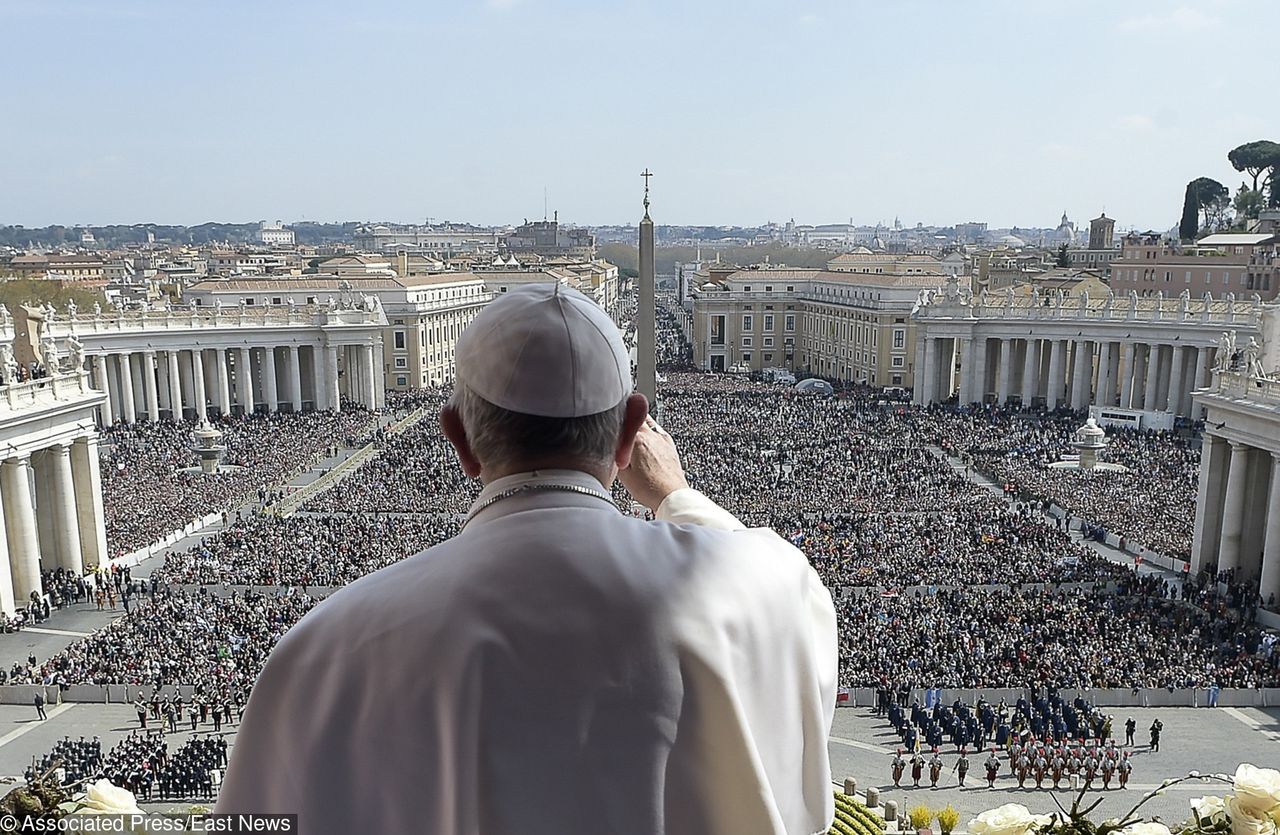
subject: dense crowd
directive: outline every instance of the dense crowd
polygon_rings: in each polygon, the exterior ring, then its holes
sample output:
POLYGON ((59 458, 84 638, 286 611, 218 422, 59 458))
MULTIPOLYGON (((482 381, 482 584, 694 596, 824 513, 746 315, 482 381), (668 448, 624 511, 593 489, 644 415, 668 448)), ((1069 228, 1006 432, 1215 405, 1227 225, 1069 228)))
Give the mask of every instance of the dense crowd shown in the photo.
POLYGON ((1101 457, 1107 462, 1124 466, 1129 472, 1049 468, 1074 451, 1070 444, 1082 420, 1075 414, 1030 416, 993 409, 971 413, 939 411, 939 443, 950 451, 970 456, 979 470, 1025 494, 1052 501, 1078 517, 1174 558, 1187 560, 1190 554, 1200 454, 1189 435, 1168 432, 1107 427, 1108 445, 1101 457))
POLYGON ((463 473, 451 446, 441 433, 438 415, 448 396, 447 390, 427 390, 414 397, 402 395, 398 402, 400 409, 421 408, 425 416, 399 433, 383 429, 373 435, 372 441, 378 450, 377 456, 332 488, 316 496, 304 505, 304 511, 316 513, 367 512, 465 514, 479 492, 479 486, 463 473))
POLYGON ((300 591, 255 592, 249 591, 220 595, 161 585, 154 592, 135 604, 128 613, 63 650, 42 664, 15 670, 9 683, 39 683, 63 685, 118 683, 162 687, 168 683, 194 685, 204 698, 244 701, 269 652, 282 635, 319 601, 315 597, 300 591))
POLYGON ((193 450, 192 423, 156 423, 118 424, 102 432, 102 477, 107 542, 113 557, 150 545, 193 520, 228 508, 259 491, 273 487, 300 469, 313 465, 339 445, 356 443, 371 430, 375 417, 364 411, 347 411, 337 414, 326 412, 262 414, 220 422, 226 469, 213 475, 198 472, 198 457, 193 450))
POLYGON ((338 587, 455 535, 460 527, 453 518, 365 514, 317 515, 303 514, 281 519, 273 515, 255 515, 236 523, 187 550, 166 555, 164 564, 152 577, 166 583, 229 584, 323 587, 338 587))
MULTIPOLYGON (((1225 597, 1197 580, 1175 586, 1137 576, 1074 539, 1040 512, 1048 499, 1123 536, 1175 553, 1189 533, 1197 453, 1185 438, 1171 433, 1115 433, 1104 458, 1130 466, 1132 473, 1077 474, 1045 467, 1066 452, 1079 416, 1022 416, 993 411, 915 408, 860 387, 839 387, 838 397, 806 396, 793 389, 731 376, 688 373, 685 346, 666 351, 660 420, 676 441, 691 482, 750 525, 771 526, 807 554, 838 602, 842 685, 871 686, 892 680, 913 687, 1093 687, 1268 686, 1280 683, 1276 638, 1248 621, 1248 584, 1236 583, 1225 597), (951 451, 1016 487, 1013 502, 974 483, 947 458, 951 451)), ((339 586, 451 536, 480 488, 463 474, 435 419, 447 390, 391 395, 388 406, 402 415, 421 408, 424 419, 396 430, 371 427, 369 415, 262 418, 227 427, 231 462, 245 467, 234 486, 186 488, 176 469, 190 461, 186 433, 157 427, 118 429, 111 454, 124 464, 107 505, 125 493, 130 469, 142 471, 118 516, 164 507, 224 507, 232 493, 268 485, 332 443, 372 442, 379 454, 288 519, 253 515, 166 561, 151 579, 151 591, 126 616, 46 662, 14 673, 19 679, 55 683, 195 684, 212 700, 242 699, 279 636, 318 601, 303 590, 339 586), (294 587, 274 594, 192 592, 181 584, 294 587), (159 499, 174 484, 174 500, 159 499)), ((667 311, 665 345, 681 345, 673 312, 667 311)), ((619 486, 614 494, 624 511, 633 505, 619 486)))
POLYGON ((889 597, 874 595, 850 596, 836 602, 840 623, 841 680, 847 686, 874 686, 886 680, 914 687, 981 688, 1039 686, 1113 688, 1158 687, 1271 687, 1280 681, 1280 653, 1275 650, 1274 637, 1238 618, 1239 612, 1216 607, 1205 610, 1184 602, 1166 580, 1130 577, 1113 593, 1087 587, 1051 588, 954 589, 889 597))

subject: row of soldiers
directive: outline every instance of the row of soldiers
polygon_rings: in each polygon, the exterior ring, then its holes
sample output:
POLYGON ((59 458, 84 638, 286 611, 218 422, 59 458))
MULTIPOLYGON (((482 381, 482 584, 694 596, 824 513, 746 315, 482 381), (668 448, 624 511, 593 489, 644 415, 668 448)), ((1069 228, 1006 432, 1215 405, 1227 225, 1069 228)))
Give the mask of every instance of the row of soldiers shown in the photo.
MULTIPOLYGON (((940 700, 927 707, 915 701, 906 709, 898 702, 887 688, 877 692, 877 712, 884 714, 908 750, 941 747, 947 738, 957 748, 981 750, 991 744, 1004 749, 1016 740, 1031 738, 1059 742, 1095 740, 1104 743, 1113 737, 1112 719, 1080 696, 1071 701, 1064 700, 1052 689, 1043 692, 1033 688, 1030 699, 1021 696, 1012 708, 1002 699, 997 705, 980 698, 971 706, 957 699, 950 705, 942 704, 940 700)), ((1134 721, 1130 718, 1125 726, 1127 744, 1133 744, 1134 721)))
MULTIPOLYGON (((1100 778, 1103 789, 1110 789, 1112 780, 1116 780, 1120 789, 1126 788, 1132 769, 1129 751, 1120 752, 1112 742, 1105 747, 1081 744, 1025 744, 1015 742, 1010 746, 1008 759, 1010 775, 1017 778, 1019 788, 1026 788, 1029 780, 1034 780, 1035 788, 1044 788, 1046 780, 1051 779, 1053 789, 1061 788, 1064 778, 1070 785, 1077 777, 1084 788, 1091 789, 1100 778)), ((945 768, 941 754, 935 746, 928 761, 919 750, 914 751, 909 760, 903 756, 903 749, 899 748, 891 764, 891 774, 895 787, 899 787, 909 764, 913 787, 919 787, 927 766, 930 787, 936 788, 945 768)), ((992 746, 984 764, 989 788, 994 788, 1002 762, 992 746)), ((964 787, 970 764, 966 748, 962 747, 951 770, 957 774, 959 786, 964 787)))

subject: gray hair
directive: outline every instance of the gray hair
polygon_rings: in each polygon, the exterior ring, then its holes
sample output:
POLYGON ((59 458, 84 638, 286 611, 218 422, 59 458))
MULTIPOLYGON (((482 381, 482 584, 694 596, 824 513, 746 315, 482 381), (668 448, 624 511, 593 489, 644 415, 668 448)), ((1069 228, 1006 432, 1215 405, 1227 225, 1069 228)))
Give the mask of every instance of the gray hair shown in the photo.
POLYGON ((492 466, 521 460, 558 458, 604 464, 612 461, 620 436, 626 412, 626 399, 607 411, 576 418, 558 418, 529 415, 508 410, 490 403, 457 381, 450 402, 460 417, 472 452, 482 465, 492 466))

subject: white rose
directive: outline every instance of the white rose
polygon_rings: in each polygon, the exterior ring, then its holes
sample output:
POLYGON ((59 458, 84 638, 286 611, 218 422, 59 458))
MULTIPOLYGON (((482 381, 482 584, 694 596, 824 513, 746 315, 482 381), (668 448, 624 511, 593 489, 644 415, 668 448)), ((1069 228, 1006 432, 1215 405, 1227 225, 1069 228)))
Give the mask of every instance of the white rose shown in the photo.
POLYGON ((1191 806, 1201 820, 1206 823, 1217 823, 1226 819, 1225 801, 1222 797, 1214 796, 1206 796, 1191 800, 1191 806))
POLYGON ((135 796, 127 790, 116 786, 105 779, 100 779, 89 786, 87 793, 75 814, 145 814, 137 805, 135 796))
POLYGON ((1046 825, 1051 821, 1048 815, 1034 815, 1024 805, 1011 803, 983 812, 968 823, 967 830, 974 835, 1026 835, 1033 827, 1046 825))
POLYGON ((1277 828, 1275 822, 1265 814, 1257 814, 1247 806, 1241 803, 1240 798, 1236 797, 1228 797, 1225 802, 1226 811, 1231 823, 1232 835, 1276 835, 1277 828))
POLYGON ((1250 811, 1252 817, 1261 817, 1274 810, 1280 805, 1280 771, 1273 769, 1263 769, 1246 763, 1239 765, 1234 777, 1235 795, 1239 805, 1250 811))
POLYGON ((1168 827, 1160 823, 1143 821, 1128 825, 1119 831, 1124 835, 1173 835, 1168 827))

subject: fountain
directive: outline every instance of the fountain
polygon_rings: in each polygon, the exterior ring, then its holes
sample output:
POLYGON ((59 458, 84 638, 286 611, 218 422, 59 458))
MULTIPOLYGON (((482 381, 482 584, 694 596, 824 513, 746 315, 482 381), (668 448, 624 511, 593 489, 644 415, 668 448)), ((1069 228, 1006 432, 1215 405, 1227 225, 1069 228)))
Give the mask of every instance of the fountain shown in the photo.
POLYGON ((225 453, 226 447, 220 443, 224 433, 213 427, 206 419, 192 433, 193 445, 192 449, 200 459, 200 471, 206 474, 213 474, 218 472, 220 463, 225 453))
POLYGON ((1104 430, 1098 426, 1095 417, 1089 417, 1084 425, 1077 430, 1070 445, 1077 453, 1073 456, 1065 456, 1062 460, 1049 465, 1055 469, 1076 469, 1090 471, 1094 470, 1118 472, 1127 472, 1128 468, 1121 465, 1099 461, 1099 455, 1110 444, 1104 430))

